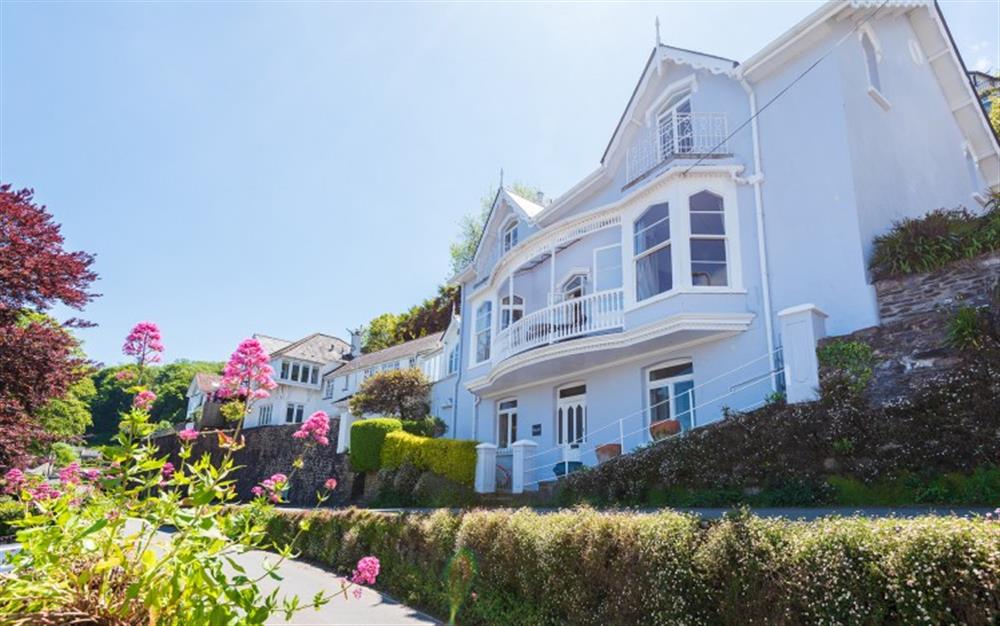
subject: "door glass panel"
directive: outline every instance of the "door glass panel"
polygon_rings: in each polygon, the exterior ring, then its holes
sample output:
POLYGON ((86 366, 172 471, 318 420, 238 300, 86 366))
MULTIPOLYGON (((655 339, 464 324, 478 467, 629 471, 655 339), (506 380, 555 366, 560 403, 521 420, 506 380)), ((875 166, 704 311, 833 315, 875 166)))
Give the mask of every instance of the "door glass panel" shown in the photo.
POLYGON ((499 416, 499 422, 498 445, 499 448, 505 448, 509 447, 508 434, 508 414, 502 412, 499 416))
POLYGON ((669 387, 664 386, 652 389, 649 392, 650 422, 654 422, 671 418, 671 409, 669 401, 669 387))
POLYGON ((694 385, 693 381, 681 381, 674 384, 674 398, 675 412, 679 421, 680 421, 682 430, 687 431, 692 427, 692 409, 694 405, 694 385))

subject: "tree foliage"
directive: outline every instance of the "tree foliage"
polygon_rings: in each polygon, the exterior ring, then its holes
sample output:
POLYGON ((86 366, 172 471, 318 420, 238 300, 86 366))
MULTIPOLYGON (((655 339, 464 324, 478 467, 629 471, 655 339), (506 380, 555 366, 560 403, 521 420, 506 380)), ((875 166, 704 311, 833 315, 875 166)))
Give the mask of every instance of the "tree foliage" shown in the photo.
POLYGON ((401 314, 385 313, 375 318, 366 326, 362 339, 362 352, 366 353, 373 352, 434 333, 444 331, 450 322, 453 311, 458 312, 460 290, 456 287, 444 285, 438 287, 438 294, 413 307, 401 314))
POLYGON ((206 373, 221 374, 223 366, 222 362, 212 362, 181 360, 155 368, 152 380, 152 390, 158 396, 150 411, 153 421, 164 421, 172 423, 178 423, 185 420, 187 409, 187 392, 191 382, 196 373, 206 373))
POLYGON ((51 435, 62 440, 73 440, 83 435, 92 422, 90 403, 96 394, 96 388, 92 379, 88 374, 73 383, 62 397, 51 400, 40 410, 39 415, 43 428, 51 435))
POLYGON ((350 410, 357 415, 374 414, 399 417, 408 420, 422 419, 429 414, 428 396, 431 384, 421 370, 412 368, 381 372, 366 379, 350 401, 350 410))
POLYGON ((364 329, 361 349, 363 353, 375 352, 400 343, 397 339, 396 332, 400 316, 392 313, 384 313, 372 319, 364 329))
POLYGON ((96 275, 90 268, 94 258, 87 253, 67 251, 58 225, 44 207, 34 204, 32 190, 13 191, 10 185, 2 184, 0 188, 0 468, 22 461, 32 445, 52 438, 45 431, 39 413, 54 399, 63 397, 69 388, 85 374, 86 361, 79 355, 77 342, 66 327, 83 324, 71 319, 65 328, 40 313, 58 303, 79 310, 96 296, 88 290, 96 275))
POLYGON ((995 133, 1000 137, 1000 90, 991 98, 991 105, 989 113, 989 119, 992 127, 995 133))

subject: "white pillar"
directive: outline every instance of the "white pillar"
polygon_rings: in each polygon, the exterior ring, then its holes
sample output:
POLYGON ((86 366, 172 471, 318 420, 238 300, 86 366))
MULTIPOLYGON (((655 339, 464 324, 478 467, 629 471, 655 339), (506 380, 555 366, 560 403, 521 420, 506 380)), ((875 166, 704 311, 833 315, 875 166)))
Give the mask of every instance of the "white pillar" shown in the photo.
POLYGON ((340 414, 340 420, 338 432, 337 451, 339 454, 344 452, 350 447, 350 429, 354 421, 353 416, 349 411, 345 411, 340 414))
POLYGON ((788 403, 808 402, 819 398, 819 366, 816 351, 818 341, 825 336, 825 320, 828 316, 814 304, 803 304, 778 311, 786 391, 786 399, 788 403))
POLYGON ((496 462, 497 446, 489 443, 481 443, 476 446, 477 454, 475 481, 475 491, 478 493, 493 493, 496 489, 496 462))
POLYGON ((518 440, 512 444, 512 477, 511 481, 512 493, 517 494, 523 493, 525 487, 529 482, 528 477, 530 464, 528 458, 537 446, 538 444, 531 440, 518 440))

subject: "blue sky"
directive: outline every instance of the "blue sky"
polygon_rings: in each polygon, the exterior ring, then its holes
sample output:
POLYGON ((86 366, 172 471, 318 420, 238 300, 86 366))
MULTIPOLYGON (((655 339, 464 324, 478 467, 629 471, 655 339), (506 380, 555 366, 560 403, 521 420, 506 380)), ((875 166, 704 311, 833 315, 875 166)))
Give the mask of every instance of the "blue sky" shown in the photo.
MULTIPOLYGON (((225 359, 240 339, 257 331, 293 340, 315 330, 347 337, 346 331, 385 311, 401 311, 435 292, 448 273, 448 247, 462 215, 475 210, 503 166, 507 180, 534 184, 556 197, 595 167, 653 45, 655 16, 660 16, 664 43, 743 60, 813 10, 820 2, 731 2, 602 4, 68 3, 0 3, 0 180, 31 188, 62 224, 69 247, 97 253, 98 298, 82 315, 99 325, 80 334, 92 359, 118 363, 122 341, 132 323, 148 318, 161 324, 169 358, 225 359)), ((1000 2, 942 2, 943 10, 967 63, 979 69, 1000 68, 1000 2)))

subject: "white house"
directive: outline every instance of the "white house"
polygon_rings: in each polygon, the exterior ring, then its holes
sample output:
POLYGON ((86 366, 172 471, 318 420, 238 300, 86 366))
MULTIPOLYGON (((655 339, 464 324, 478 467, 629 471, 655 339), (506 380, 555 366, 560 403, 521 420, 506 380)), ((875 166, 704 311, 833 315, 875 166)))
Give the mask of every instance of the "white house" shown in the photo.
POLYGON ((788 364, 796 373, 815 356, 811 343, 825 330, 837 335, 879 323, 878 308, 867 267, 874 239, 896 220, 959 204, 977 211, 988 189, 1000 190, 1000 148, 937 6, 930 2, 833 0, 743 62, 656 43, 596 169, 551 203, 521 197, 509 189, 499 190, 473 262, 452 279, 462 290, 459 368, 453 436, 478 440, 496 447, 496 465, 523 468, 523 489, 553 478, 571 462, 597 463, 597 450, 626 452, 651 440, 651 430, 685 431, 719 419, 726 407, 738 410, 756 407, 777 390, 809 395, 808 379, 782 380, 788 364))
POLYGON ((214 394, 218 390, 221 376, 208 373, 196 373, 190 384, 186 395, 188 402, 185 421, 201 426, 207 424, 216 425, 219 418, 218 411, 219 402, 216 402, 214 394))

